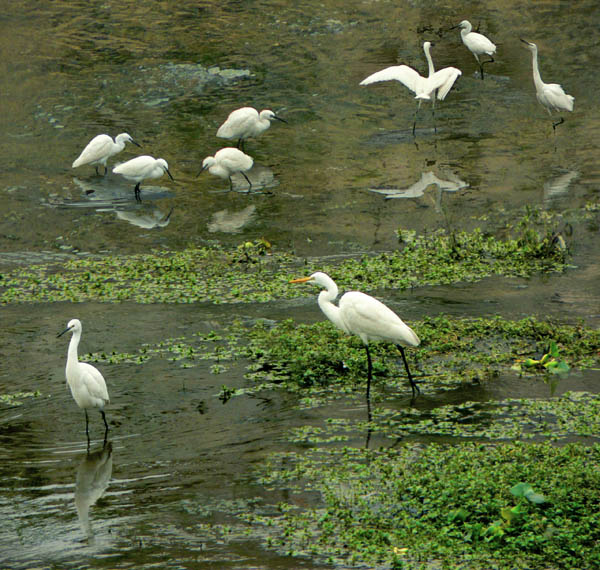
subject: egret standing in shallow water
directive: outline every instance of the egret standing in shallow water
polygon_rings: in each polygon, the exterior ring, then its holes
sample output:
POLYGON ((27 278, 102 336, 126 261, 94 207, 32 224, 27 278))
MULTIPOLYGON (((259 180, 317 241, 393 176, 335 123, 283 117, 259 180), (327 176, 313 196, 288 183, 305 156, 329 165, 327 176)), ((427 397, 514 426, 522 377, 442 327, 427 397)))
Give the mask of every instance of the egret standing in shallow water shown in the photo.
POLYGON ((366 347, 368 368, 367 401, 370 402, 370 386, 372 378, 372 364, 368 342, 373 341, 380 341, 391 342, 397 345, 403 360, 411 387, 413 398, 419 393, 419 389, 411 374, 403 347, 408 346, 415 347, 420 344, 420 340, 414 331, 407 325, 388 307, 376 299, 361 292, 353 291, 345 293, 340 299, 338 307, 333 303, 338 295, 338 288, 335 282, 326 274, 322 272, 316 272, 308 277, 291 280, 290 283, 313 283, 323 288, 318 297, 318 303, 320 308, 333 324, 346 333, 358 335, 366 347))
MULTIPOLYGON (((532 54, 533 79, 536 90, 536 96, 539 102, 547 109, 549 114, 552 115, 552 111, 572 111, 574 104, 574 97, 565 93, 560 84, 547 84, 542 81, 539 70, 538 63, 538 50, 536 44, 520 39, 528 48, 532 54)), ((559 125, 564 122, 564 118, 560 116, 559 121, 553 123, 553 131, 559 125)))
POLYGON ((251 192, 252 184, 245 172, 251 169, 253 165, 253 158, 236 148, 231 147, 227 147, 220 150, 213 156, 208 156, 203 160, 202 167, 198 175, 203 171, 207 169, 212 174, 224 179, 229 179, 230 187, 230 191, 234 189, 231 177, 234 173, 238 172, 242 174, 249 184, 247 192, 251 192))
POLYGON ((220 138, 229 139, 238 139, 237 148, 244 147, 244 142, 247 138, 256 137, 269 128, 272 120, 277 120, 285 123, 288 122, 277 116, 273 111, 266 109, 259 112, 251 107, 244 107, 239 109, 232 111, 225 122, 218 129, 216 136, 220 138))
POLYGON ((439 100, 444 99, 461 73, 459 69, 452 67, 447 67, 436 72, 432 60, 430 53, 431 42, 424 42, 423 47, 428 64, 429 73, 427 77, 423 77, 415 70, 405 65, 393 66, 384 69, 369 76, 359 83, 362 85, 368 85, 372 83, 391 80, 396 80, 400 82, 416 94, 418 105, 415 113, 412 133, 415 134, 417 116, 422 100, 431 100, 434 110, 436 95, 439 100))
POLYGON ((453 28, 461 28, 461 39, 464 44, 474 56, 480 68, 481 79, 484 80, 484 74, 483 65, 495 61, 493 56, 496 51, 496 45, 484 35, 472 31, 472 25, 468 20, 464 20, 459 24, 453 28), (490 59, 482 62, 478 57, 482 55, 488 55, 490 59))
POLYGON ((121 133, 113 140, 109 135, 103 134, 98 135, 91 140, 81 153, 79 157, 72 163, 73 168, 88 164, 95 166, 96 174, 98 174, 98 164, 104 165, 104 176, 108 170, 106 163, 108 159, 123 150, 127 141, 139 147, 141 146, 127 133, 121 133))
POLYGON ((141 202, 140 189, 140 183, 146 179, 154 179, 162 177, 166 171, 171 180, 174 180, 168 168, 168 163, 162 158, 156 159, 152 156, 142 155, 128 161, 120 164, 113 168, 113 173, 120 174, 129 180, 135 181, 136 185, 134 189, 136 201, 141 202))
POLYGON ((105 440, 109 429, 103 408, 110 402, 105 381, 101 373, 92 365, 78 361, 78 346, 81 338, 82 330, 81 322, 77 319, 73 319, 68 322, 66 329, 57 335, 59 337, 68 332, 72 332, 72 336, 69 344, 66 368, 66 379, 74 399, 78 406, 85 410, 86 426, 86 433, 89 445, 89 431, 88 426, 89 422, 87 410, 97 408, 101 413, 105 426, 105 440))

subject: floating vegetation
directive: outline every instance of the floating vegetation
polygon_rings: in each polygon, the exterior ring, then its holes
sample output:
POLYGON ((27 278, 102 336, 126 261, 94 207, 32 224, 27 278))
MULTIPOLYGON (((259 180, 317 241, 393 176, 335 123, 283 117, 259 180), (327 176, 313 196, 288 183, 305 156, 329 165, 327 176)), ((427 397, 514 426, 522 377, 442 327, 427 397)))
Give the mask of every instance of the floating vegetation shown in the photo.
POLYGON ((78 258, 62 263, 33 265, 0 274, 0 304, 29 302, 82 301, 157 303, 234 302, 259 302, 305 295, 307 291, 288 285, 289 276, 300 271, 306 274, 320 269, 334 276, 342 288, 369 291, 382 288, 406 289, 411 287, 476 281, 492 275, 527 277, 542 272, 560 272, 567 268, 568 250, 557 246, 556 234, 544 227, 538 231, 538 221, 528 214, 511 230, 516 236, 502 239, 478 229, 468 232, 453 232, 439 231, 429 235, 416 236, 408 232, 400 232, 402 246, 396 251, 342 260, 334 265, 324 263, 318 259, 306 262, 293 256, 272 251, 270 243, 265 239, 245 243, 231 251, 216 247, 193 247, 178 251, 156 251, 148 254, 78 258))
POLYGON ((317 557, 325 562, 344 567, 373 567, 415 569, 430 568, 489 568, 512 570, 538 568, 591 570, 600 566, 600 529, 597 523, 597 505, 600 500, 600 446, 533 444, 508 443, 496 445, 470 444, 421 446, 409 444, 377 452, 355 449, 317 449, 300 455, 295 453, 275 454, 260 470, 265 488, 319 492, 322 502, 311 508, 300 508, 293 502, 279 504, 280 515, 262 515, 258 508, 240 516, 252 525, 263 525, 268 533, 267 546, 289 555, 317 557))

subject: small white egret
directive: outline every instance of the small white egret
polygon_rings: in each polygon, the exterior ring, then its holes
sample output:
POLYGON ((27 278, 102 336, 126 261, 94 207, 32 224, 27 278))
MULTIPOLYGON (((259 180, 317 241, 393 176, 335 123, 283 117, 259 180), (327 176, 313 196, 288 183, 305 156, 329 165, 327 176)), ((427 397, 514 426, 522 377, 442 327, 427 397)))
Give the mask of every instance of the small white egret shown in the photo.
POLYGON ((395 80, 400 82, 416 94, 418 105, 415 114, 412 132, 415 133, 417 115, 421 105, 422 100, 431 100, 434 110, 436 95, 439 100, 444 99, 461 73, 459 69, 452 67, 444 68, 436 72, 432 60, 430 53, 431 42, 425 41, 423 47, 428 64, 429 72, 428 77, 423 77, 415 70, 405 65, 393 66, 384 69, 369 76, 359 83, 362 85, 368 85, 372 83, 391 80, 395 80))
POLYGON ((247 138, 256 137, 269 128, 272 120, 277 120, 286 123, 288 122, 277 116, 273 111, 266 109, 259 112, 255 109, 251 107, 245 107, 232 111, 229 115, 227 119, 219 128, 216 135, 217 137, 227 139, 238 139, 237 148, 243 147, 244 142, 247 138))
POLYGON ((73 319, 68 322, 66 329, 57 335, 59 337, 68 332, 72 332, 72 336, 69 344, 66 368, 66 379, 74 399, 78 406, 85 410, 86 426, 86 434, 89 442, 89 433, 88 426, 89 422, 87 410, 97 408, 101 413, 105 426, 105 439, 109 429, 103 408, 109 403, 109 397, 105 381, 101 373, 92 365, 78 361, 78 346, 81 338, 82 330, 81 322, 77 319, 73 319))
POLYGON ((253 165, 253 158, 236 148, 231 147, 227 147, 216 152, 214 156, 208 156, 203 160, 202 167, 197 176, 203 171, 207 169, 212 174, 224 179, 229 179, 230 185, 230 190, 233 190, 233 184, 231 178, 233 174, 238 172, 242 174, 247 181, 249 185, 247 192, 251 192, 252 184, 245 172, 251 169, 253 165))
POLYGON ((372 378, 372 363, 368 343, 372 341, 380 341, 391 342, 397 345, 403 360, 414 397, 420 391, 411 374, 403 347, 408 346, 415 347, 420 344, 420 340, 414 331, 407 325, 388 307, 376 299, 361 292, 353 291, 345 293, 340 299, 338 307, 333 303, 338 295, 338 288, 335 282, 326 274, 322 272, 316 272, 308 277, 290 280, 290 283, 313 283, 325 289, 319 293, 318 300, 319 307, 332 323, 347 334, 354 334, 360 337, 366 348, 368 367, 367 402, 370 397, 370 386, 372 378))
POLYGON ((493 56, 496 51, 496 45, 484 35, 472 31, 472 24, 467 20, 463 20, 462 22, 453 28, 461 28, 461 39, 464 44, 474 56, 480 68, 481 79, 484 80, 484 74, 483 65, 487 63, 491 63, 495 61, 493 56), (488 55, 490 59, 482 62, 478 57, 482 55, 488 55))
POLYGON ((139 147, 141 146, 127 133, 121 133, 113 140, 109 135, 103 134, 98 135, 91 140, 78 157, 72 164, 73 168, 88 164, 95 166, 96 174, 98 174, 98 165, 103 165, 105 176, 108 170, 107 165, 107 160, 124 149, 126 143, 129 142, 139 147))
POLYGON ((152 156, 142 155, 128 161, 120 164, 113 168, 113 173, 120 174, 129 180, 135 181, 136 185, 134 189, 136 201, 141 202, 140 189, 140 183, 146 179, 154 179, 162 177, 166 171, 171 180, 174 180, 168 168, 168 163, 162 158, 156 159, 152 156))
MULTIPOLYGON (((520 39, 528 48, 532 54, 533 79, 536 91, 536 96, 539 102, 547 109, 549 114, 552 115, 552 111, 572 111, 574 106, 574 97, 565 93, 560 84, 547 84, 542 81, 539 70, 538 63, 538 50, 536 44, 520 39)), ((557 126, 564 122, 564 118, 560 116, 559 121, 553 123, 553 129, 555 130, 557 126)))

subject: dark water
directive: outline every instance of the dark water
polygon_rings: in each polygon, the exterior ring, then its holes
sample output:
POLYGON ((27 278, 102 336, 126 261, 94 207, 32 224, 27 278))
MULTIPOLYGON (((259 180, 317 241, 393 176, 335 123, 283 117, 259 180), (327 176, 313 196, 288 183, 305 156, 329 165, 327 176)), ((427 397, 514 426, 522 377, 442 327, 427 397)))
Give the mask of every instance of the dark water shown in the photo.
MULTIPOLYGON (((3 142, 0 158, 0 261, 3 267, 80 252, 127 253, 213 242, 236 246, 241 240, 265 237, 278 249, 309 255, 394 248, 397 229, 466 229, 485 224, 498 213, 510 217, 526 205, 561 213, 574 229, 568 240, 575 267, 565 275, 530 279, 491 279, 479 284, 386 293, 386 300, 397 303, 407 321, 443 311, 456 315, 549 316, 598 326, 598 214, 582 221, 571 212, 598 200, 598 119, 597 109, 600 8, 596 2, 515 4, 468 13, 459 2, 250 2, 106 3, 32 1, 7 5, 2 12, 0 93, 3 142), (245 147, 258 166, 253 174, 271 194, 223 193, 228 183, 205 173, 196 179, 201 160, 225 145, 214 133, 230 111, 244 105, 273 109, 285 119, 245 147), (142 186, 143 204, 134 203, 132 185, 113 175, 98 179, 92 167, 69 168, 92 135, 125 131, 143 145, 142 152, 166 159, 176 182, 164 178, 142 186), (415 139, 410 132, 416 103, 400 83, 357 86, 364 77, 386 66, 406 63, 425 73, 422 41, 432 39, 435 67, 456 66, 464 72, 453 92, 436 106, 435 124, 428 104, 421 107, 415 139), (521 47, 519 36, 538 43, 543 80, 560 83, 575 99, 575 109, 553 135, 550 118, 535 100, 529 52, 521 47), (499 45, 496 60, 482 83, 474 59, 450 27, 467 17, 499 45)), ((0 306, 0 393, 39 389, 44 396, 0 412, 1 497, 0 565, 13 568, 46 567, 315 568, 319 565, 273 554, 232 517, 251 503, 267 510, 281 498, 256 483, 251 469, 273 451, 291 448, 284 435, 291 428, 335 417, 362 418, 365 409, 355 399, 330 409, 298 410, 293 400, 280 394, 234 398, 224 405, 217 399, 222 385, 245 387, 243 362, 221 374, 211 372, 212 361, 187 370, 166 359, 153 359, 142 366, 126 363, 101 366, 111 390, 109 446, 102 450, 101 417, 91 414, 94 455, 86 456, 84 419, 64 385, 65 344, 54 337, 73 316, 85 322, 81 351, 135 351, 140 344, 217 329, 236 317, 322 319, 312 297, 304 303, 228 306, 44 305, 0 306)), ((514 378, 502 378, 491 393, 425 394, 423 407, 457 401, 515 396, 514 378)), ((597 381, 592 373, 574 377, 560 389, 593 389, 597 381)), ((129 146, 109 164, 135 156, 137 149, 129 146)), ((307 505, 316 498, 302 495, 294 500, 307 505)), ((397 406, 408 405, 408 393, 398 396, 397 406)), ((537 395, 548 397, 548 387, 540 384, 537 395)))

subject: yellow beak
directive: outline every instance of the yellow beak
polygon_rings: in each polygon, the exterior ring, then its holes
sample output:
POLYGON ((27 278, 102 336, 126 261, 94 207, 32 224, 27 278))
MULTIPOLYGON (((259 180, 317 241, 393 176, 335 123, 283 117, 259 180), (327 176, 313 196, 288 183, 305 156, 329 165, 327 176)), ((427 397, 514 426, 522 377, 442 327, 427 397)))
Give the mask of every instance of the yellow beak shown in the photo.
POLYGON ((310 276, 308 277, 301 278, 290 280, 289 283, 304 283, 310 280, 311 278, 310 276))

